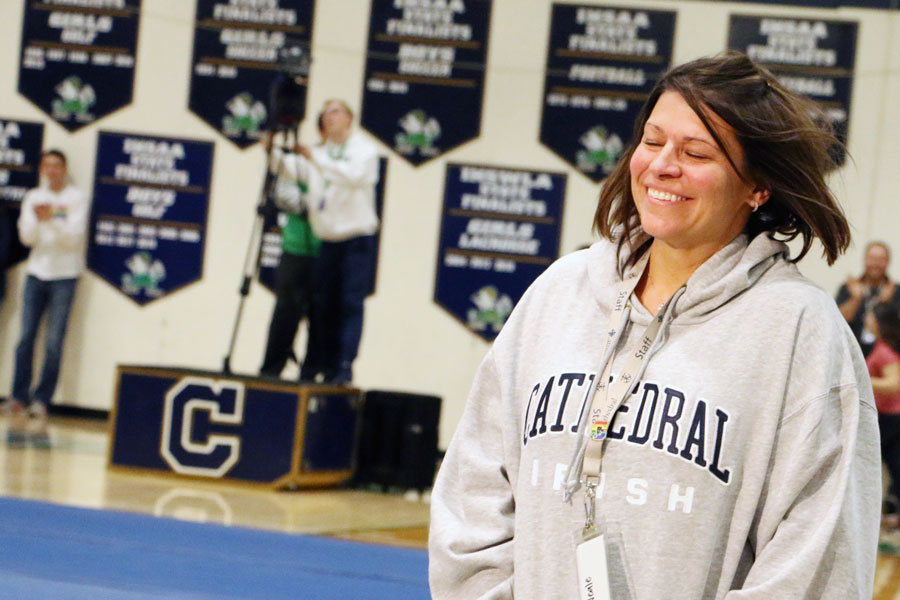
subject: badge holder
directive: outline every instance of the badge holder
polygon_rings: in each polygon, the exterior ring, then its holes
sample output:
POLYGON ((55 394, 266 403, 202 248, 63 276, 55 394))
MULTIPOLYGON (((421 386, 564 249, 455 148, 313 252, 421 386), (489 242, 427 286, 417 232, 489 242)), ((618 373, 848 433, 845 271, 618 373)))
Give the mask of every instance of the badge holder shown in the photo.
POLYGON ((581 600, 611 600, 607 559, 606 535, 603 527, 596 519, 596 491, 598 484, 596 478, 584 477, 583 482, 585 489, 584 507, 585 511, 585 524, 582 530, 576 534, 576 557, 579 591, 581 600))
POLYGON ((633 600, 633 594, 624 553, 624 547, 621 533, 615 525, 601 523, 596 516, 596 492, 598 485, 596 478, 584 477, 582 482, 585 487, 585 526, 576 533, 576 556, 579 591, 581 600, 633 600))

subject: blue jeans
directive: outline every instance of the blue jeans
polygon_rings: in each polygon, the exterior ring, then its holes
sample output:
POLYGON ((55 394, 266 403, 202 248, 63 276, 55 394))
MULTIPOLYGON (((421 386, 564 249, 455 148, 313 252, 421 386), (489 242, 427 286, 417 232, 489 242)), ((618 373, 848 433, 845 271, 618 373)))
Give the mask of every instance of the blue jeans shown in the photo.
POLYGON ((67 279, 43 281, 29 274, 26 280, 23 297, 23 305, 21 327, 21 335, 15 354, 15 366, 12 395, 18 401, 27 404, 32 400, 49 405, 58 381, 62 350, 69 315, 75 292, 77 279, 67 279), (41 319, 47 312, 47 325, 44 362, 40 380, 33 394, 30 392, 34 346, 41 319))
POLYGON ((327 378, 332 377, 342 370, 349 371, 357 355, 362 332, 364 300, 372 289, 373 274, 372 270, 373 258, 376 249, 376 236, 365 235, 338 242, 323 241, 314 268, 314 289, 307 354, 304 366, 305 373, 323 372, 327 378))

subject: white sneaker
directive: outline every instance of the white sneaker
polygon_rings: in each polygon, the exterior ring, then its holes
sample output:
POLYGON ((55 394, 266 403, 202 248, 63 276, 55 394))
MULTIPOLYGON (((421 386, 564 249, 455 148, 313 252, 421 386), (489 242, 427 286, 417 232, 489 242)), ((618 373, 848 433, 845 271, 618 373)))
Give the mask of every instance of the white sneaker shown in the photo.
POLYGON ((8 398, 0 402, 0 415, 10 415, 20 413, 24 410, 24 406, 17 400, 13 398, 8 398))
POLYGON ((43 420, 47 419, 47 409, 45 405, 41 402, 33 401, 28 408, 28 416, 34 419, 39 419, 43 420))

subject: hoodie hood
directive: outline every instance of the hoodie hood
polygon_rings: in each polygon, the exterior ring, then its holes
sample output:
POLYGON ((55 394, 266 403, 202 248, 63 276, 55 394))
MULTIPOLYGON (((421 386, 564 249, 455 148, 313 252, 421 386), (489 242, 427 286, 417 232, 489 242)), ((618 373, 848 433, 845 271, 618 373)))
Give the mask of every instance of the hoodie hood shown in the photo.
MULTIPOLYGON (((772 267, 794 269, 793 265, 778 260, 788 256, 789 250, 785 243, 771 239, 764 233, 750 240, 742 233, 711 257, 696 270, 684 286, 682 295, 673 303, 671 319, 678 319, 679 323, 688 323, 709 319, 714 312, 751 287, 772 267)), ((604 314, 611 311, 614 295, 610 290, 612 284, 617 284, 623 279, 619 275, 620 267, 627 259, 627 254, 620 253, 617 266, 607 259, 608 243, 604 241, 593 245, 589 250, 595 258, 588 259, 588 273, 594 297, 604 314)), ((632 311, 632 320, 637 323, 647 323, 650 317, 645 311, 632 311)))

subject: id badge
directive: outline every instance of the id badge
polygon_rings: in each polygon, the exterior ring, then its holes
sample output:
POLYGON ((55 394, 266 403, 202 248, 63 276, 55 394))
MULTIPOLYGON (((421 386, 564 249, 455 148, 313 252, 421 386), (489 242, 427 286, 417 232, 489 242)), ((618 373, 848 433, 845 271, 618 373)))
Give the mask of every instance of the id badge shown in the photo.
POLYGON ((579 590, 581 600, 611 600, 607 559, 606 536, 597 530, 593 530, 586 533, 576 547, 576 558, 579 590))

